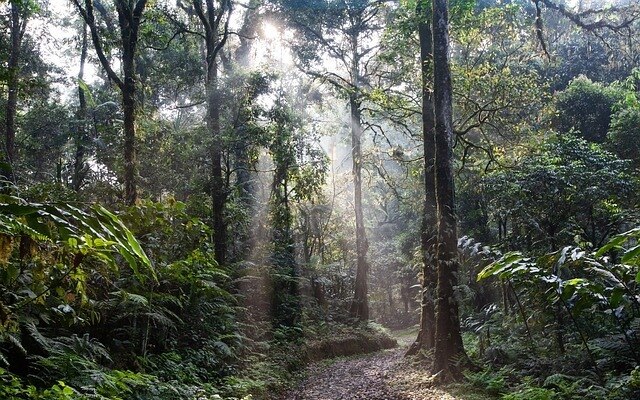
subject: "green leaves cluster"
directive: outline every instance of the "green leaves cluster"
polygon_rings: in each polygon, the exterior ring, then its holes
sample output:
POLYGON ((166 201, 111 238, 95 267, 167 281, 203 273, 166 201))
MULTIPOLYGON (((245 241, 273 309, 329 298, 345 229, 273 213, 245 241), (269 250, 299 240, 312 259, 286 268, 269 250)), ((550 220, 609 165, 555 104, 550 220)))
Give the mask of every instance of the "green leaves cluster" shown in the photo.
MULTIPOLYGON (((78 207, 68 203, 51 204, 31 203, 17 197, 2 194, 2 204, 0 204, 0 232, 8 237, 3 240, 11 241, 24 235, 35 241, 47 242, 60 246, 73 253, 85 255, 94 255, 107 262, 114 262, 113 251, 117 251, 130 265, 138 279, 145 280, 145 275, 141 273, 138 267, 142 265, 151 277, 155 279, 155 273, 149 259, 141 247, 138 241, 118 217, 100 205, 93 205, 88 212, 78 207)), ((4 253, 1 258, 8 259, 10 254, 4 253)))
POLYGON ((507 240, 509 246, 523 246, 530 251, 541 251, 557 250, 561 245, 575 241, 588 243, 593 247, 601 246, 611 233, 615 233, 625 214, 625 205, 633 204, 635 183, 627 170, 627 164, 599 146, 569 135, 551 135, 536 150, 522 158, 517 166, 490 174, 484 179, 484 192, 493 217, 497 220, 507 220, 517 228, 507 240))

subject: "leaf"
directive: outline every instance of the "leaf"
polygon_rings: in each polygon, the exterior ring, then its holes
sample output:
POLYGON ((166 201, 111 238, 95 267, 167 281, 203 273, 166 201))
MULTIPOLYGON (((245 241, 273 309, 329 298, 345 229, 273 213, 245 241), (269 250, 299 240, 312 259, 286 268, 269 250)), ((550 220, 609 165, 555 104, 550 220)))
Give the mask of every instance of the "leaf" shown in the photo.
POLYGON ((94 208, 99 214, 109 218, 112 223, 114 228, 124 234, 126 238, 127 247, 131 250, 133 254, 139 258, 143 263, 146 266, 151 269, 155 279, 155 271, 153 271, 151 263, 149 259, 141 247, 137 240, 128 228, 124 225, 120 219, 100 205, 94 208))
POLYGON ((41 209, 32 205, 14 204, 2 204, 0 207, 0 213, 10 214, 17 217, 36 213, 41 209))
POLYGON ((632 262, 637 263, 637 259, 640 255, 640 245, 636 245, 638 246, 633 247, 625 252, 621 260, 623 263, 627 263, 632 262))
POLYGON ((82 79, 78 79, 78 85, 80 89, 84 92, 87 97, 88 105, 89 103, 90 107, 95 108, 96 105, 89 87, 82 79))
POLYGON ((610 304, 611 307, 614 308, 619 307, 622 302, 624 298, 624 289, 620 287, 615 287, 612 291, 610 296, 608 300, 610 304))
POLYGON ((515 264, 529 261, 529 259, 523 257, 522 253, 516 252, 509 252, 502 257, 498 260, 486 266, 483 270, 478 273, 477 277, 477 281, 485 279, 491 276, 499 275, 510 269, 515 264))
POLYGON ((595 255, 597 257, 602 257, 606 253, 612 249, 617 248, 621 248, 619 247, 630 239, 636 237, 640 232, 640 228, 636 228, 631 230, 630 230, 619 235, 614 236, 610 241, 599 249, 598 250, 595 255))

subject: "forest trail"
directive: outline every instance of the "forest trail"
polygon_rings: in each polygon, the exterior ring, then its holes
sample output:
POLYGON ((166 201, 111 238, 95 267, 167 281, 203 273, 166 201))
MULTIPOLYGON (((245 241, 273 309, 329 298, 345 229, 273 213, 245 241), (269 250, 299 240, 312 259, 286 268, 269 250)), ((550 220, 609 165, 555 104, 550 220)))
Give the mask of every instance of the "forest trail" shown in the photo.
POLYGON ((400 344, 398 348, 327 362, 322 362, 311 365, 306 372, 306 378, 293 390, 283 397, 284 400, 460 400, 452 395, 440 388, 433 387, 431 380, 431 375, 418 364, 413 364, 403 357, 408 344, 405 338, 398 338, 400 344))

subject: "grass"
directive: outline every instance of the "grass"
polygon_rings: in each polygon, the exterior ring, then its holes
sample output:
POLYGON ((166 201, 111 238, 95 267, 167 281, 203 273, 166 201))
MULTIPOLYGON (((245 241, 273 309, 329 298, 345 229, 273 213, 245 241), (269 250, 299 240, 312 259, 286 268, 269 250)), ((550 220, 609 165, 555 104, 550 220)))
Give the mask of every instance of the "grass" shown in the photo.
POLYGON ((390 335, 396 338, 400 347, 408 347, 416 339, 419 328, 418 325, 414 325, 414 326, 400 330, 390 332, 390 335))

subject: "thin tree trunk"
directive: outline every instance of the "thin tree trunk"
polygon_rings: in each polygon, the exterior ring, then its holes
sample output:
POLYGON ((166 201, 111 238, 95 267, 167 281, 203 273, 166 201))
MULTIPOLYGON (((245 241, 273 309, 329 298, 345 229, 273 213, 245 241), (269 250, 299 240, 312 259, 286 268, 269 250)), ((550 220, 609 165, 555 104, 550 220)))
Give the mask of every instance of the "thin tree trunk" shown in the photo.
POLYGON ((423 140, 425 196, 424 200, 421 233, 421 250, 423 266, 420 328, 417 339, 408 350, 407 355, 415 354, 421 349, 433 349, 435 342, 435 316, 434 301, 437 278, 435 268, 435 259, 434 254, 436 239, 437 212, 435 190, 435 126, 433 104, 431 89, 433 47, 431 25, 428 20, 429 12, 424 6, 424 2, 420 1, 416 9, 420 21, 418 27, 420 47, 422 98, 422 122, 423 140))
POLYGON ((453 168, 452 90, 449 57, 448 11, 447 0, 433 0, 433 24, 434 76, 434 100, 436 159, 436 191, 438 222, 437 227, 437 249, 436 253, 437 271, 436 308, 436 325, 434 355, 434 370, 443 372, 443 379, 457 379, 461 377, 461 370, 459 362, 466 358, 461 335, 457 301, 454 290, 457 283, 456 273, 458 268, 457 239, 457 224, 455 212, 455 192, 453 168))
POLYGON ((138 30, 140 19, 136 20, 129 8, 119 3, 118 11, 123 47, 122 57, 123 79, 122 91, 123 101, 124 127, 124 177, 125 191, 124 196, 126 204, 130 205, 134 205, 138 199, 137 186, 138 166, 137 162, 136 145, 136 115, 137 111, 136 86, 136 67, 135 58, 138 36, 138 30))
POLYGON ((206 125, 211 138, 211 144, 209 150, 211 161, 211 182, 213 243, 215 257, 218 263, 222 265, 226 264, 227 247, 226 234, 226 222, 224 216, 224 210, 227 198, 225 180, 223 176, 223 143, 221 135, 220 111, 221 103, 218 85, 218 58, 228 36, 228 27, 231 5, 228 0, 224 0, 218 5, 212 0, 206 0, 203 7, 202 0, 193 0, 194 10, 204 28, 204 35, 206 50, 206 64, 207 72, 205 84, 207 108, 206 125), (227 15, 224 25, 224 31, 220 32, 223 14, 227 15))
POLYGON ((80 67, 78 75, 78 92, 79 108, 76 114, 78 129, 77 127, 76 150, 74 164, 72 183, 73 190, 77 192, 81 189, 84 180, 86 176, 87 168, 85 160, 87 133, 86 123, 87 115, 87 107, 86 98, 82 82, 84 78, 84 71, 88 49, 88 43, 86 22, 84 23, 80 59, 80 67))

